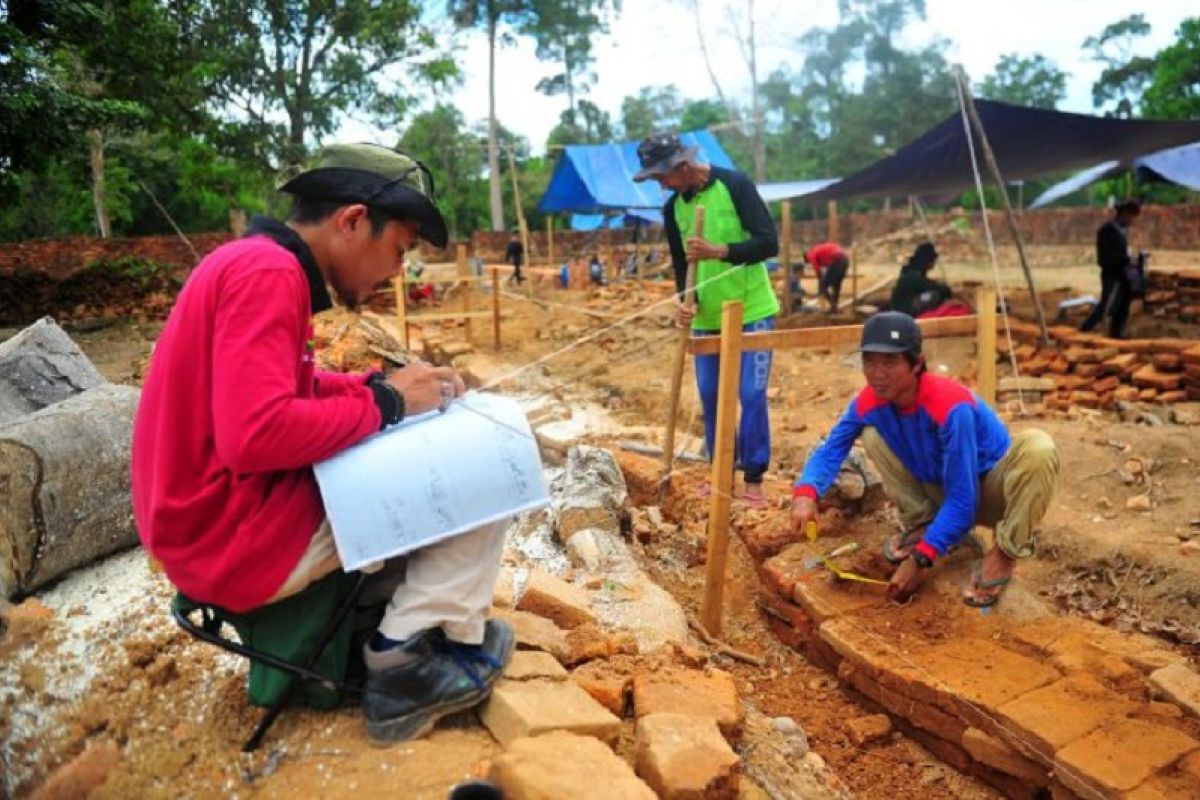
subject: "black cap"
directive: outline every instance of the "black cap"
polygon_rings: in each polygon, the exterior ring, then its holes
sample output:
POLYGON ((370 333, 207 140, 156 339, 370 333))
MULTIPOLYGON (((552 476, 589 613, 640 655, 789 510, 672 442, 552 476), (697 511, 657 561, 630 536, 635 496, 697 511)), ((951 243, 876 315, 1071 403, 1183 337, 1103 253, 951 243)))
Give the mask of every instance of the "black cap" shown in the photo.
POLYGON ((653 134, 642 141, 638 146, 637 153, 642 169, 633 176, 635 183, 666 174, 681 162, 695 158, 698 151, 696 146, 684 147, 678 135, 671 133, 653 134))
POLYGON ((434 200, 434 189, 432 177, 425 165, 411 156, 380 145, 368 144, 337 144, 321 149, 313 166, 284 183, 279 190, 296 196, 351 203, 360 203, 379 208, 400 219, 414 220, 420 224, 420 237, 439 249, 445 247, 448 237, 446 224, 434 200))
POLYGON ((922 347, 922 334, 919 326, 911 316, 897 311, 879 312, 867 320, 863 327, 861 342, 859 350, 863 352, 896 353, 910 352, 919 355, 922 347))

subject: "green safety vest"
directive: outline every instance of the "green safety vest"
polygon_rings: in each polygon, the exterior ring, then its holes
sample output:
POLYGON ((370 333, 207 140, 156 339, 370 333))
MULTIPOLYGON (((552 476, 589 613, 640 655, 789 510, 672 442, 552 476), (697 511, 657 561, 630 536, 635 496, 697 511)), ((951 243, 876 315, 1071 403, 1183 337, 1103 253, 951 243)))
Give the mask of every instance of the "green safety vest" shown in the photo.
MULTIPOLYGON (((695 286, 699 287, 696 293, 697 312, 692 327, 696 330, 719 330, 721 326, 721 309, 726 300, 741 300, 743 304, 743 323, 748 324, 778 314, 780 306, 771 285, 765 264, 761 262, 739 266, 715 259, 707 259, 697 262, 695 286), (719 275, 711 284, 705 282, 719 275)), ((687 239, 693 235, 695 209, 698 204, 705 207, 704 239, 716 245, 742 242, 748 237, 727 187, 720 179, 715 179, 687 202, 680 193, 675 196, 673 211, 685 250, 687 239)))

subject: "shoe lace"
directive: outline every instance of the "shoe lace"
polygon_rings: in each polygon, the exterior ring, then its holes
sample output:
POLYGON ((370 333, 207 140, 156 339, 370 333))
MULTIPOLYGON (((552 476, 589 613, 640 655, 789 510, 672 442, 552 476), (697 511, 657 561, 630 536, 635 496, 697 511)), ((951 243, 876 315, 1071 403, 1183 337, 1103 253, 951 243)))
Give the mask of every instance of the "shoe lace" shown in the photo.
POLYGON ((439 646, 470 679, 478 689, 483 690, 487 685, 478 672, 474 665, 484 665, 496 671, 502 669, 502 664, 495 658, 486 652, 478 645, 470 645, 446 639, 442 639, 439 646))

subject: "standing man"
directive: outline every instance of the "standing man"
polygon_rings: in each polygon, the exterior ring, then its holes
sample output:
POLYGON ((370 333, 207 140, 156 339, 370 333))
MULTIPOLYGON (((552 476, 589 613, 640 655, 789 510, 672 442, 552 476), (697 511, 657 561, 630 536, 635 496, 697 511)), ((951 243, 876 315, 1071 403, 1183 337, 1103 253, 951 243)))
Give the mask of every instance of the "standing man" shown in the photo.
POLYGON ((521 272, 523 262, 524 248, 518 230, 514 230, 511 234, 510 239, 506 246, 505 255, 506 262, 514 267, 514 271, 510 279, 516 282, 518 285, 525 280, 521 272))
POLYGON ((1110 338, 1123 338, 1134 289, 1130 275, 1136 273, 1137 265, 1130 257, 1128 245, 1128 228, 1139 218, 1141 207, 1137 201, 1127 201, 1116 205, 1114 216, 1098 229, 1096 242, 1097 262, 1101 269, 1102 294, 1099 301, 1079 330, 1086 332, 1096 327, 1106 314, 1110 316, 1109 333, 1110 338))
POLYGON ((860 348, 867 386, 854 398, 823 444, 808 459, 795 485, 792 518, 794 535, 803 537, 810 522, 819 520, 817 502, 833 483, 855 440, 862 436, 866 452, 880 474, 887 494, 897 508, 905 530, 884 540, 883 556, 896 567, 889 586, 889 595, 902 603, 916 591, 930 567, 980 524, 994 528, 994 543, 974 569, 962 596, 965 603, 979 608, 994 605, 1013 576, 1016 559, 1031 557, 1035 551, 1034 529, 1049 507, 1059 471, 1059 455, 1054 441, 1044 431, 1028 428, 1012 436, 993 410, 962 384, 927 372, 920 328, 910 316, 892 311, 876 314, 864 324, 860 348))
POLYGON ((830 305, 829 312, 834 314, 837 310, 841 287, 850 265, 849 257, 839 245, 833 242, 824 242, 811 247, 805 255, 806 262, 812 266, 818 277, 818 295, 825 298, 830 305))
MULTIPOLYGON (((153 353, 134 423, 132 446, 132 505, 141 540, 177 589, 195 601, 243 614, 302 593, 312 584, 341 567, 312 467, 408 416, 447 407, 465 388, 454 371, 417 362, 393 373, 335 374, 314 369, 311 316, 332 306, 328 285, 351 310, 403 269, 405 254, 423 239, 441 249, 447 242, 447 227, 432 198, 432 179, 420 161, 375 144, 326 147, 315 166, 281 186, 295 201, 287 222, 255 217, 246 236, 213 250, 193 271, 178 298, 153 353)), ((398 741, 422 735, 441 717, 483 702, 512 652, 515 638, 505 622, 487 619, 507 525, 502 520, 411 552, 376 634, 363 651, 367 672, 363 702, 368 736, 377 741, 398 741)), ((395 464, 395 480, 422 465, 395 464)))
MULTIPOLYGON (((684 292, 688 259, 696 260, 695 307, 679 303, 676 319, 678 327, 691 327, 695 335, 719 335, 723 302, 736 299, 744 302, 744 331, 749 332, 773 330, 779 307, 763 261, 778 254, 778 239, 774 223, 752 180, 743 173, 697 162, 697 147, 684 147, 675 134, 656 134, 646 138, 637 148, 641 169, 634 177, 635 182, 653 179, 665 190, 672 192, 663 209, 665 231, 671 255, 678 293, 684 292), (693 235, 696 206, 705 207, 704 237, 693 235)), ((743 354, 739 392, 741 416, 736 443, 736 458, 745 480, 744 500, 754 508, 765 508, 768 503, 761 485, 770 460, 770 436, 766 393, 772 361, 771 351, 753 351, 743 354)), ((714 448, 719 366, 718 355, 698 355, 695 362, 698 387, 702 402, 707 449, 711 457, 714 448)))

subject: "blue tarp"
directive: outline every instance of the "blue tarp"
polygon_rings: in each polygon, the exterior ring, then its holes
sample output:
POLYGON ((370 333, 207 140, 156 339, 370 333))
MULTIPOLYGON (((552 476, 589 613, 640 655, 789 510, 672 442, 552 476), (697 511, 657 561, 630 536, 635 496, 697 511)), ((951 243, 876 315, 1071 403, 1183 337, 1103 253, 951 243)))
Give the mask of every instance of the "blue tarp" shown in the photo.
MULTIPOLYGON (((974 101, 1001 172, 1007 182, 1093 166, 1107 160, 1128 161, 1143 154, 1200 141, 1200 121, 1125 120, 1031 108, 984 100, 974 101)), ((892 155, 807 197, 812 200, 847 199, 856 197, 955 194, 974 187, 969 147, 959 111, 954 113, 930 130, 892 155)), ((987 169, 979 152, 980 170, 987 169)))
POLYGON ((786 199, 793 199, 810 195, 838 182, 837 178, 808 180, 776 183, 767 183, 757 185, 758 192, 764 201, 768 203, 786 199))
POLYGON ((662 225, 663 217, 660 210, 650 209, 627 209, 624 213, 610 214, 571 214, 570 225, 571 230, 590 231, 606 227, 613 229, 619 229, 641 225, 649 225, 658 226, 662 225))
POLYGON ((1135 158, 1130 162, 1112 160, 1101 163, 1080 172, 1046 190, 1030 205, 1031 209, 1045 206, 1094 182, 1130 169, 1134 169, 1140 181, 1173 183, 1195 191, 1200 191, 1200 142, 1164 150, 1135 158))
MULTIPOLYGON (((632 141, 601 145, 571 145, 566 147, 556 166, 547 189, 539 201, 538 210, 543 213, 572 212, 583 214, 599 214, 609 210, 624 211, 631 209, 660 209, 667 197, 653 180, 635 184, 632 177, 640 168, 636 153, 638 142, 632 141)), ((703 130, 679 134, 685 145, 699 147, 699 159, 712 165, 733 168, 734 164, 711 132, 703 130)))

